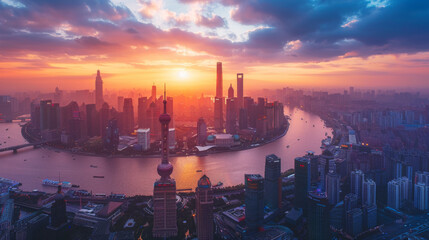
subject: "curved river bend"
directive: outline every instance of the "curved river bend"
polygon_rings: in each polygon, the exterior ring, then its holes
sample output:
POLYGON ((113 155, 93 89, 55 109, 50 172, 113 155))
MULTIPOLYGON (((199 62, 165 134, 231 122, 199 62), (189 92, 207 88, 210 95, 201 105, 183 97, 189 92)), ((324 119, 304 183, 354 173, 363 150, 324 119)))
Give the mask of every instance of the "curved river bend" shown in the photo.
MULTIPOLYGON (((60 172, 61 180, 68 181, 94 193, 122 193, 128 195, 151 195, 153 190, 153 183, 158 177, 156 168, 160 161, 160 158, 112 158, 76 155, 65 152, 60 152, 42 148, 36 149, 30 148, 20 149, 16 155, 11 152, 0 153, 0 176, 18 181, 23 184, 21 189, 29 191, 36 189, 48 192, 55 192, 55 188, 43 186, 41 182, 44 178, 57 179, 60 172), (106 176, 104 178, 93 178, 94 175, 106 176), (89 167, 96 164, 97 168, 89 167)), ((255 148, 247 150, 214 154, 202 157, 194 156, 170 158, 170 160, 174 167, 172 177, 176 179, 178 189, 189 188, 195 188, 198 179, 205 173, 211 180, 213 185, 221 181, 227 186, 243 183, 245 173, 257 173, 264 175, 265 156, 269 154, 275 154, 282 159, 282 171, 293 168, 294 158, 303 155, 309 150, 313 151, 318 155, 321 151, 321 140, 326 137, 325 133, 332 136, 332 129, 325 127, 323 121, 316 115, 294 108, 285 107, 285 114, 291 117, 289 130, 285 136, 271 143, 255 148), (196 172, 199 168, 203 172, 196 172)), ((18 123, 1 123, 0 128, 0 148, 21 144, 27 141, 22 137, 18 123)))

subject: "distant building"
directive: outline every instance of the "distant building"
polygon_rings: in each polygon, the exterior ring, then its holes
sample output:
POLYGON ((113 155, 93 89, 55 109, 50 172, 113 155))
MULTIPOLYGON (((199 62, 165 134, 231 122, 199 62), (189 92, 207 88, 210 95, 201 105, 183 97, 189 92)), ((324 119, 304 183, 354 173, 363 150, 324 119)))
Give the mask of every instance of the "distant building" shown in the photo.
POLYGON ((361 202, 362 198, 362 188, 364 180, 364 173, 360 170, 356 170, 351 172, 351 177, 350 175, 351 181, 351 193, 352 193, 356 194, 358 198, 358 202, 361 202))
POLYGON ((11 97, 9 96, 0 96, 0 122, 11 122, 13 118, 12 108, 12 104, 11 97))
POLYGON ((118 111, 121 112, 123 111, 124 101, 124 97, 122 96, 118 96, 118 100, 117 98, 118 104, 118 111))
POLYGON ((237 73, 237 93, 238 105, 238 109, 240 109, 244 108, 244 96, 243 92, 244 84, 243 82, 244 78, 244 74, 242 73, 237 73))
POLYGON ((216 97, 218 98, 222 98, 223 96, 223 77, 222 68, 222 64, 221 62, 217 62, 216 77, 216 97))
POLYGON ((100 132, 103 139, 105 138, 106 134, 106 129, 108 122, 110 118, 110 113, 109 106, 107 103, 103 103, 102 107, 100 111, 100 125, 99 123, 100 128, 100 132))
POLYGON ((219 132, 223 132, 224 126, 223 112, 224 98, 220 97, 215 97, 214 102, 214 128, 219 132))
POLYGON ((236 108, 236 99, 234 98, 229 98, 227 99, 226 112, 226 133, 233 134, 237 133, 236 132, 236 115, 237 117, 236 108))
POLYGON ((374 203, 374 205, 367 206, 369 205, 364 205, 362 209, 363 211, 363 230, 371 229, 377 226, 377 207, 374 203))
POLYGON ((101 109, 102 106, 104 102, 103 95, 103 82, 101 77, 100 72, 101 71, 97 70, 97 74, 95 84, 95 101, 97 110, 101 109))
POLYGON ((363 182, 362 199, 362 204, 365 205, 370 205, 368 206, 376 205, 376 184, 373 180, 369 179, 363 182))
POLYGON ((240 109, 239 110, 239 128, 240 130, 245 129, 249 128, 248 127, 248 114, 247 109, 242 108, 240 109))
POLYGON ((176 134, 175 128, 169 128, 169 137, 168 141, 169 149, 171 150, 175 149, 176 145, 176 136, 175 132, 176 134))
POLYGON ((133 132, 134 132, 134 109, 133 105, 132 98, 126 98, 124 99, 123 118, 123 124, 122 128, 124 129, 120 129, 123 134, 127 135, 133 132))
POLYGON ((157 98, 156 95, 156 85, 154 84, 152 85, 151 96, 151 101, 155 102, 157 98))
POLYGON ((148 103, 147 97, 140 97, 138 100, 138 127, 141 128, 149 128, 150 126, 149 122, 148 121, 147 111, 148 103))
POLYGON ((362 232, 362 223, 363 217, 362 210, 358 208, 355 208, 347 212, 346 219, 346 232, 352 236, 355 237, 360 233, 362 232))
POLYGON ((282 195, 282 191, 281 168, 281 159, 272 153, 271 155, 266 156, 265 167, 265 194, 264 196, 265 202, 272 210, 277 209, 281 207, 282 195))
POLYGON ((409 181, 407 177, 402 177, 389 181, 388 184, 388 198, 387 205, 392 208, 396 209, 400 209, 405 203, 409 198, 409 189, 408 191, 410 179, 409 181))
POLYGON ((104 146, 105 149, 111 152, 115 152, 116 151, 119 144, 119 132, 118 123, 116 119, 112 119, 108 121, 105 131, 105 137, 103 138, 104 146))
POLYGON ((147 129, 141 129, 141 128, 137 130, 137 136, 139 145, 142 147, 142 151, 146 151, 150 149, 150 129, 146 128, 147 129))
POLYGON ((213 146, 221 148, 229 148, 235 146, 240 145, 240 138, 238 135, 226 134, 215 134, 213 135, 209 135, 207 138, 206 145, 211 146, 213 146))
POLYGON ((97 111, 96 106, 95 104, 87 104, 86 107, 86 119, 87 133, 88 137, 100 136, 100 128, 99 123, 100 125, 99 115, 97 111))
POLYGON ((329 202, 331 205, 335 205, 339 202, 340 184, 340 177, 335 173, 331 171, 326 176, 326 192, 329 202))
POLYGON ((205 122, 204 118, 200 117, 197 123, 197 145, 202 146, 204 146, 207 138, 207 126, 205 122))
POLYGON ((213 203, 213 197, 212 186, 209 178, 205 174, 198 180, 198 186, 195 191, 196 209, 196 214, 197 236, 199 240, 212 240, 214 237, 214 226, 213 203))
POLYGON ((414 184, 414 207, 422 211, 428 210, 429 208, 429 186, 422 182, 421 182, 414 184))
POLYGON ((228 98, 230 99, 234 98, 234 90, 232 86, 232 84, 230 84, 230 87, 228 89, 228 98))
POLYGON ((308 195, 308 239, 321 239, 319 240, 329 239, 329 232, 330 234, 329 226, 330 208, 328 200, 325 193, 309 192, 308 195))
POLYGON ((245 219, 248 231, 249 232, 257 232, 262 228, 264 219, 264 179, 261 175, 257 174, 245 174, 245 219))
POLYGON ((311 172, 310 161, 308 158, 304 157, 297 157, 299 158, 295 158, 295 206, 303 209, 306 214, 307 202, 307 196, 309 189, 310 191, 311 177, 311 172))

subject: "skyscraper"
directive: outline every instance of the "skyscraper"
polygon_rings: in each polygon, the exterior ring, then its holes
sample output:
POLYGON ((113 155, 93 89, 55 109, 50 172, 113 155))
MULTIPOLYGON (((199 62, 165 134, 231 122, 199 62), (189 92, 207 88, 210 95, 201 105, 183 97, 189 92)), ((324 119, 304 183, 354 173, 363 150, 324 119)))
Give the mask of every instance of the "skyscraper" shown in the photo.
POLYGON ((101 108, 103 103, 104 103, 103 94, 103 82, 101 77, 100 72, 101 71, 97 70, 97 74, 95 84, 95 94, 96 100, 95 98, 96 106, 97 110, 101 108))
POLYGON ((263 225, 264 215, 264 179, 261 175, 257 174, 245 174, 245 219, 248 231, 249 232, 255 232, 260 230, 263 225))
POLYGON ((329 204, 334 205, 335 205, 339 202, 340 182, 340 177, 335 173, 331 171, 326 175, 326 191, 329 202, 329 204))
POLYGON ((364 179, 364 173, 360 170, 356 170, 351 172, 351 192, 357 195, 358 199, 358 202, 361 202, 362 198, 362 187, 364 179))
POLYGON ((230 87, 228 89, 228 98, 234 98, 234 90, 232 86, 232 84, 230 84, 230 87))
POLYGON ((358 200, 357 195, 353 193, 350 193, 346 195, 344 199, 344 211, 347 212, 355 208, 357 208, 358 204, 358 200))
POLYGON ((134 130, 134 109, 133 105, 132 98, 126 98, 124 99, 123 116, 123 129, 121 129, 121 133, 122 132, 125 134, 129 134, 133 132, 134 130))
POLYGON ((106 134, 106 129, 108 121, 110 118, 109 106, 105 101, 105 104, 104 102, 100 111, 100 121, 99 128, 100 126, 100 131, 102 138, 105 138, 106 134))
POLYGON ((153 205, 154 213, 153 236, 163 238, 172 237, 177 235, 177 219, 176 196, 176 182, 170 176, 173 171, 173 167, 169 162, 168 156, 169 150, 168 142, 169 128, 169 123, 171 119, 167 112, 167 101, 164 92, 164 99, 163 103, 164 107, 164 112, 158 117, 161 124, 162 142, 162 150, 161 154, 162 160, 157 169, 158 173, 161 177, 160 179, 156 180, 154 184, 153 205))
POLYGON ((214 128, 218 131, 223 131, 224 127, 223 111, 224 99, 223 97, 215 97, 214 101, 214 128))
POLYGON ((421 182, 420 183, 416 183, 414 186, 414 207, 422 211, 424 211, 428 209, 429 207, 429 186, 421 182))
POLYGON ((272 153, 271 155, 266 156, 265 167, 265 192, 264 199, 266 204, 272 209, 276 209, 281 207, 281 202, 282 198, 281 193, 282 193, 281 170, 281 159, 272 153))
POLYGON ((118 96, 118 111, 121 112, 123 111, 124 101, 124 97, 122 96, 118 96))
POLYGON ((200 117, 197 123, 197 145, 202 146, 204 146, 207 138, 207 126, 205 122, 204 118, 200 117))
POLYGON ((301 208, 303 208, 304 212, 306 212, 307 203, 307 196, 309 189, 310 191, 311 177, 311 172, 310 161, 308 158, 304 157, 297 157, 299 158, 295 158, 295 206, 301 208))
POLYGON ((141 145, 142 151, 146 151, 150 149, 150 129, 146 128, 147 129, 141 129, 141 128, 137 130, 137 133, 138 143, 141 145))
POLYGON ((198 180, 198 186, 195 192, 196 207, 197 231, 197 236, 199 240, 213 240, 214 230, 213 199, 213 194, 210 180, 205 174, 198 180))
POLYGON ((148 128, 150 124, 148 122, 147 112, 148 102, 147 97, 142 97, 138 98, 138 127, 141 128, 148 128))
POLYGON ((408 191, 410 179, 409 181, 407 177, 402 177, 389 181, 388 184, 388 198, 387 205, 392 208, 397 209, 401 208, 404 204, 409 198, 409 189, 408 191))
POLYGON ((99 125, 100 121, 99 120, 99 116, 96 109, 96 105, 94 104, 87 104, 86 107, 86 116, 87 124, 86 122, 87 128, 87 133, 89 137, 99 136, 100 134, 100 129, 99 125))
POLYGON ((369 179, 363 182, 362 199, 362 204, 365 205, 371 206, 376 204, 376 184, 373 180, 369 179))
POLYGON ((237 117, 236 110, 236 99, 234 98, 229 98, 227 99, 226 112, 226 132, 230 134, 235 134, 236 132, 236 115, 237 117))
POLYGON ((221 62, 217 62, 216 82, 216 97, 218 98, 222 98, 223 96, 223 77, 222 68, 222 64, 221 62))
POLYGON ((109 151, 111 152, 115 152, 116 151, 119 144, 119 129, 117 119, 112 119, 108 120, 105 130, 105 135, 103 139, 104 143, 104 148, 109 151))
POLYGON ((330 209, 328 200, 325 193, 321 192, 322 193, 316 192, 309 192, 308 195, 308 239, 321 239, 319 240, 329 239, 329 217, 330 209))
POLYGON ((347 212, 346 219, 346 232, 352 236, 356 236, 360 233, 362 232, 362 226, 363 214, 361 209, 359 208, 355 208, 347 212))
POLYGON ((154 102, 156 102, 157 98, 156 100, 156 85, 154 84, 152 85, 151 96, 151 100, 154 102))
POLYGON ((243 92, 243 82, 244 76, 243 78, 243 73, 237 73, 237 90, 238 108, 240 109, 244 107, 244 103, 243 98, 244 97, 243 92))

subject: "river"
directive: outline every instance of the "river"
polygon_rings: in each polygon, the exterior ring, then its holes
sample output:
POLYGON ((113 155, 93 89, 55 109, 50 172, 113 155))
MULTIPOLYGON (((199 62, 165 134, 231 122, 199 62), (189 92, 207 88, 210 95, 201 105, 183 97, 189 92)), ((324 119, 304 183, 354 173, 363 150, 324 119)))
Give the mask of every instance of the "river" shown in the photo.
MULTIPOLYGON (((35 189, 48 192, 54 192, 55 188, 43 186, 41 182, 44 178, 57 179, 61 175, 61 180, 80 185, 80 189, 85 189, 94 193, 122 193, 128 195, 151 195, 153 190, 153 183, 158 177, 156 168, 160 161, 160 158, 116 158, 84 156, 41 148, 35 149, 29 147, 18 150, 17 155, 10 152, 0 153, 0 176, 21 182, 21 189, 29 191, 35 189), (106 178, 93 178, 94 174, 104 176, 106 178), (96 164, 97 168, 89 167, 96 164)), ((271 143, 255 148, 241 151, 212 154, 204 157, 193 156, 169 158, 174 167, 172 177, 176 179, 178 189, 187 188, 195 188, 198 179, 205 173, 211 180, 213 185, 221 181, 227 186, 243 183, 245 173, 255 173, 264 174, 265 156, 271 154, 275 154, 281 158, 282 171, 293 168, 294 158, 303 155, 310 150, 317 154, 321 153, 321 141, 327 132, 328 136, 332 136, 332 129, 326 127, 321 119, 316 115, 294 108, 285 107, 285 114, 290 116, 290 128, 285 136, 271 143), (203 172, 196 172, 199 168, 203 172)), ((0 148, 21 144, 27 142, 21 135, 21 130, 18 123, 0 123, 0 148)))

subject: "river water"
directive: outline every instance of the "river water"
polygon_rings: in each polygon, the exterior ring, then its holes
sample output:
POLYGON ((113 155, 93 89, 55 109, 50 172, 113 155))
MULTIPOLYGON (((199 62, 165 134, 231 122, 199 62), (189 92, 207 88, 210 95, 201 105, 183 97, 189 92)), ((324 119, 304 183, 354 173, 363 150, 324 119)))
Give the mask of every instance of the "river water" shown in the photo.
MULTIPOLYGON (((153 183, 158 177, 156 168, 160 161, 160 158, 114 158, 87 156, 83 156, 65 152, 60 152, 42 148, 36 149, 30 147, 18 150, 17 155, 10 152, 0 153, 0 176, 21 182, 21 189, 29 191, 35 189, 48 192, 54 192, 56 188, 43 186, 41 182, 46 178, 57 180, 60 173, 61 180, 80 185, 80 189, 85 189, 94 193, 122 193, 128 195, 151 195, 153 190, 153 183), (94 174, 104 176, 106 178, 93 178, 94 174), (89 167, 96 164, 97 168, 89 167)), ((195 188, 198 179, 205 173, 211 180, 213 185, 221 181, 227 186, 243 183, 245 173, 255 173, 264 174, 265 156, 274 153, 282 159, 282 171, 293 168, 294 158, 303 155, 310 150, 317 154, 321 152, 321 140, 325 137, 325 133, 332 137, 332 129, 325 127, 323 121, 316 115, 294 108, 285 107, 285 114, 291 117, 289 130, 285 136, 271 143, 255 148, 247 150, 214 154, 202 157, 194 156, 169 158, 174 167, 172 177, 176 179, 178 189, 189 188, 195 188), (199 168, 203 172, 196 172, 199 168)), ((21 144, 27 142, 21 135, 19 123, 0 123, 0 148, 21 144)))

